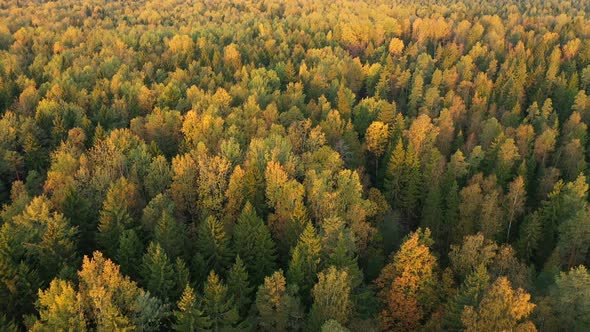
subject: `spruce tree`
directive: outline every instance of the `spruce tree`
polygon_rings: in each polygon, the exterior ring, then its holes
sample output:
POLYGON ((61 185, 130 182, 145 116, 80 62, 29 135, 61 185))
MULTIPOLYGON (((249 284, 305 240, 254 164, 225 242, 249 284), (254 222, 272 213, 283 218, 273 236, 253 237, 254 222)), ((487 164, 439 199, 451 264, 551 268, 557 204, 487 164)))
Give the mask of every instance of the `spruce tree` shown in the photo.
POLYGON ((148 247, 147 251, 143 258, 141 276, 145 287, 153 294, 166 301, 170 298, 171 292, 175 285, 173 265, 171 263, 168 257, 160 245, 157 243, 152 242, 148 247))
POLYGON ((228 294, 233 297, 235 303, 239 313, 243 317, 247 314, 251 301, 252 288, 249 283, 248 277, 248 273, 245 268, 244 264, 239 255, 236 258, 235 262, 228 272, 227 282, 228 286, 228 294))
POLYGON ((385 176, 384 185, 385 195, 393 207, 397 207, 400 204, 403 187, 403 179, 405 156, 405 152, 402 140, 398 139, 397 143, 389 159, 385 176))
POLYGON ((186 332, 211 331, 211 322, 205 315, 198 300, 194 290, 188 285, 186 285, 180 299, 177 304, 178 310, 174 311, 175 322, 173 325, 173 330, 180 332, 186 332))
POLYGON ((416 210, 419 205, 421 195, 422 177, 420 166, 420 161, 418 155, 416 154, 412 144, 410 144, 405 155, 402 177, 403 188, 400 203, 400 207, 404 214, 411 219, 417 218, 416 210))
POLYGON ((289 264, 289 269, 287 274, 287 278, 290 284, 296 285, 299 289, 300 293, 305 300, 309 299, 309 293, 312 287, 315 283, 320 262, 320 257, 321 245, 314 226, 309 222, 293 251, 291 260, 289 264))
POLYGON ((224 285, 215 272, 211 271, 204 286, 203 309, 205 316, 211 321, 211 330, 215 332, 228 330, 236 327, 239 320, 239 316, 238 309, 234 303, 233 299, 228 292, 228 287, 224 285))
POLYGON ((260 285, 257 292, 255 305, 257 310, 258 320, 258 326, 265 331, 297 331, 299 329, 303 314, 299 299, 287 286, 286 280, 281 269, 270 276, 266 277, 263 285, 260 285))
POLYGON ((157 223, 154 232, 154 238, 160 245, 162 247, 169 257, 174 258, 182 254, 185 248, 184 245, 186 232, 182 223, 178 222, 168 211, 164 211, 157 223))
POLYGON ((122 273, 127 276, 136 277, 139 271, 142 259, 144 248, 135 230, 131 229, 123 232, 120 239, 115 261, 120 264, 122 273))
POLYGON ((490 283, 490 277, 484 265, 482 264, 467 277, 455 296, 447 303, 443 322, 443 326, 445 330, 459 331, 465 329, 461 319, 464 306, 477 306, 481 300, 484 293, 490 283))
POLYGON ((213 215, 206 218, 199 227, 196 245, 199 252, 202 255, 208 270, 213 270, 220 273, 225 271, 230 264, 232 256, 229 245, 229 241, 223 228, 223 226, 213 215))
POLYGON ((119 246, 119 240, 121 235, 124 230, 132 227, 133 223, 132 212, 130 209, 135 203, 135 186, 122 177, 112 184, 103 203, 103 207, 101 211, 98 228, 99 232, 97 236, 99 245, 100 244, 107 256, 114 257, 119 246))
POLYGON ((234 247, 236 252, 244 262, 252 281, 256 285, 262 283, 264 277, 271 274, 274 270, 276 266, 276 247, 268 228, 264 223, 262 219, 258 217, 252 205, 248 202, 245 206, 234 229, 233 237, 234 247))
POLYGON ((190 272, 184 260, 179 257, 177 257, 174 263, 174 281, 175 283, 171 298, 176 299, 180 298, 183 292, 185 287, 190 284, 190 272))

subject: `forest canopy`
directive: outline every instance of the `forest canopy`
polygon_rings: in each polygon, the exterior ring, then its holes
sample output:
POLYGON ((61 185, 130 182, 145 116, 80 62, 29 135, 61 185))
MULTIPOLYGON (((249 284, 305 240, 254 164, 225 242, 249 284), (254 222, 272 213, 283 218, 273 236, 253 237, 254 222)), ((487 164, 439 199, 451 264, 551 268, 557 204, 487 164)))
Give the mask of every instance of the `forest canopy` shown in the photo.
POLYGON ((590 323, 590 207, 588 203, 590 96, 590 1, 532 0, 208 0, 83 0, 5 0, 0 2, 0 331, 589 331, 590 323))

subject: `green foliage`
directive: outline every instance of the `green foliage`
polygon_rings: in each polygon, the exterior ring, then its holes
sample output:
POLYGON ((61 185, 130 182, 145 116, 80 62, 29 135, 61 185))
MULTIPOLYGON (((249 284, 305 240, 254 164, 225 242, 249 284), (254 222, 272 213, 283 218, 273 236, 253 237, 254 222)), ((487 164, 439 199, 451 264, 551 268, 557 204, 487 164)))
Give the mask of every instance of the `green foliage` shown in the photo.
POLYGON ((256 297, 256 307, 258 319, 258 326, 265 331, 297 331, 300 327, 303 314, 299 298, 295 293, 292 288, 288 288, 282 270, 278 270, 272 276, 265 277, 264 284, 259 286, 256 297))
POLYGON ((568 288, 559 273, 589 263, 590 233, 587 180, 590 109, 590 40, 587 33, 589 1, 504 0, 388 1, 384 0, 214 1, 205 5, 188 1, 59 1, 9 0, 0 4, 0 312, 4 314, 0 330, 13 328, 45 330, 168 330, 247 329, 284 330, 376 330, 379 323, 384 330, 533 330, 519 287, 536 296, 535 322, 539 330, 585 329, 561 320, 579 321, 554 307, 567 307, 568 288), (312 290, 331 267, 347 275, 352 306, 346 321, 319 307, 312 290), (225 315, 206 306, 202 288, 211 270, 228 282, 225 296, 240 317, 221 324, 225 315), (100 250, 120 267, 102 257, 85 261, 83 278, 75 278, 82 257, 100 250), (175 320, 167 310, 182 297, 187 285, 196 289, 188 292, 175 320), (250 288, 263 290, 254 311, 250 288), (97 280, 86 269, 93 267, 111 272, 92 271, 111 281, 97 280), (285 270, 289 288, 273 272, 285 270), (119 271, 146 287, 146 292, 120 275, 119 271), (286 307, 270 303, 277 298, 287 301, 286 307), (272 282, 281 296, 271 294, 272 282), (463 318, 461 305, 470 308, 463 318), (491 281, 485 285, 483 268, 491 281), (304 321, 302 312, 314 313, 304 321))
POLYGON ((210 321, 212 331, 225 331, 236 327, 239 320, 239 315, 238 308, 235 304, 232 297, 228 291, 228 287, 224 285, 215 272, 211 271, 204 286, 203 305, 203 311, 205 315, 210 321))
POLYGON ((276 253, 275 244, 267 227, 261 218, 259 218, 250 203, 247 202, 238 220, 233 232, 233 242, 235 251, 241 258, 244 262, 249 275, 254 284, 258 285, 269 275, 273 272, 276 266, 276 253))
POLYGON ((304 300, 309 298, 310 291, 317 279, 317 274, 320 264, 321 243, 316 233, 315 227, 310 223, 309 223, 302 234, 296 246, 293 251, 287 275, 287 278, 290 284, 297 286, 304 300))
POLYGON ((189 286, 187 285, 184 290, 180 299, 177 304, 178 310, 174 311, 176 322, 173 326, 174 330, 180 332, 189 332, 206 331, 210 329, 211 323, 208 318, 205 316, 194 290, 189 286))
POLYGON ((160 245, 157 243, 152 242, 148 247, 146 252, 142 259, 141 274, 141 278, 147 289, 156 296, 164 300, 168 300, 172 291, 175 286, 174 281, 174 271, 173 266, 168 257, 160 245))
POLYGON ((228 272, 227 282, 228 284, 228 294, 233 297, 234 301, 239 313, 243 318, 248 311, 251 301, 251 294, 253 289, 249 286, 248 274, 245 268, 244 264, 239 255, 238 255, 235 262, 228 272))
POLYGON ((221 223, 214 217, 210 216, 200 224, 198 232, 196 246, 199 251, 203 256, 207 269, 217 271, 220 273, 226 270, 231 263, 232 254, 228 239, 221 223))

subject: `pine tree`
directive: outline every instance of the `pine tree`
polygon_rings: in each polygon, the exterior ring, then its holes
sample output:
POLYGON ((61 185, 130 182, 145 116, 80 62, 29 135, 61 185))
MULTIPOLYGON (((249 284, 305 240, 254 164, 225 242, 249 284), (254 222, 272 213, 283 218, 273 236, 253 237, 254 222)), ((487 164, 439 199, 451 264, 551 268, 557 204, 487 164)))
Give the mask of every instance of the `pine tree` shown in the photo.
POLYGON ((399 206, 406 215, 412 219, 417 217, 416 209, 417 209, 421 195, 422 178, 421 177, 420 161, 418 156, 415 152, 412 144, 410 144, 406 152, 403 170, 403 176, 402 178, 403 188, 399 206))
POLYGON ((242 261, 239 255, 238 255, 234 264, 229 270, 227 279, 228 287, 228 294, 233 297, 235 303, 239 313, 243 317, 247 314, 251 301, 251 294, 253 289, 249 286, 248 274, 242 261))
POLYGON ((403 179, 405 156, 405 152, 401 138, 399 139, 391 156, 389 159, 385 176, 384 185, 385 194, 392 206, 397 207, 399 206, 401 199, 403 187, 403 179))
POLYGON ((445 237, 444 238, 445 229, 448 225, 443 224, 443 200, 440 186, 437 184, 432 184, 424 202, 420 226, 423 228, 427 228, 431 229, 433 238, 437 245, 444 243, 445 237))
POLYGON ((175 324, 173 326, 174 330, 180 332, 187 332, 210 331, 211 323, 204 313, 193 289, 187 284, 177 305, 179 309, 174 311, 174 316, 176 320, 175 324))
POLYGON ((299 299, 287 288, 286 281, 281 270, 275 272, 272 276, 265 277, 264 284, 259 286, 256 297, 256 307, 258 315, 258 324, 260 328, 265 331, 295 331, 299 330, 300 322, 302 318, 303 314, 299 299))
POLYGON ((444 195, 444 207, 442 215, 443 222, 445 226, 443 229, 445 233, 443 241, 439 246, 446 252, 451 242, 455 237, 460 216, 459 207, 460 201, 458 191, 458 186, 457 181, 453 180, 451 181, 446 181, 444 195))
POLYGON ((175 286, 174 277, 174 269, 168 257, 160 245, 157 243, 152 242, 148 247, 147 251, 143 258, 141 276, 144 284, 149 291, 156 296, 166 301, 170 298, 171 292, 175 286))
POLYGON ((122 177, 111 185, 103 204, 103 207, 100 213, 100 218, 98 227, 99 231, 98 236, 98 242, 108 256, 114 257, 119 246, 119 239, 124 230, 129 228, 133 225, 132 211, 129 209, 136 204, 136 190, 135 186, 122 177))
POLYGON ((321 245, 314 226, 309 222, 293 251, 291 260, 289 264, 289 269, 287 275, 290 284, 298 285, 297 286, 304 299, 308 299, 310 290, 315 283, 320 262, 320 257, 321 245))
POLYGON ((207 269, 221 272, 225 271, 230 264, 232 256, 229 245, 229 241, 223 228, 223 226, 214 216, 210 216, 200 224, 198 232, 196 246, 205 261, 207 269))
POLYGON ((326 268, 332 266, 347 272, 350 280, 352 289, 356 289, 362 282, 363 278, 363 274, 359 267, 356 252, 356 247, 352 233, 349 229, 345 227, 344 221, 340 218, 328 218, 322 222, 321 242, 322 250, 322 266, 326 268))
POLYGON ((350 297, 351 291, 350 279, 346 271, 339 270, 334 267, 329 267, 327 270, 318 274, 318 281, 312 290, 313 303, 310 314, 308 326, 310 330, 319 330, 326 321, 333 319, 344 325, 348 322, 352 309, 352 302, 350 297))
POLYGON ((590 327, 590 275, 585 266, 581 265, 579 267, 573 268, 567 272, 561 272, 556 278, 555 285, 550 294, 550 300, 557 322, 557 326, 562 329, 568 331, 587 331, 590 327))
POLYGON ((135 230, 132 229, 126 230, 122 233, 119 243, 119 247, 117 251, 116 258, 117 263, 120 264, 122 273, 135 278, 138 274, 144 248, 135 230))
POLYGON ((447 303, 446 308, 443 325, 444 329, 456 331, 463 330, 464 326, 461 320, 461 317, 464 307, 469 306, 477 306, 481 300, 485 291, 488 287, 490 283, 490 277, 484 265, 482 264, 472 273, 467 277, 455 296, 447 303))
POLYGON ((228 330, 236 326, 239 320, 239 316, 238 309, 235 305, 232 298, 228 293, 228 288, 221 281, 215 272, 211 271, 204 286, 203 309, 205 316, 211 321, 211 330, 215 332, 228 330))
POLYGON ((245 206, 240 216, 234 229, 233 237, 234 247, 236 252, 244 262, 253 283, 257 285, 263 282, 264 278, 272 273, 276 266, 276 246, 267 227, 264 223, 262 219, 258 217, 252 205, 248 202, 245 206))
POLYGON ((182 224, 176 220, 166 211, 164 211, 155 228, 154 233, 154 240, 160 244, 169 257, 174 258, 180 256, 184 251, 184 245, 186 232, 182 224))
POLYGON ((190 272, 184 260, 179 257, 177 257, 174 263, 174 277, 175 275, 174 281, 175 283, 171 298, 174 299, 178 299, 181 297, 185 287, 190 284, 190 272))

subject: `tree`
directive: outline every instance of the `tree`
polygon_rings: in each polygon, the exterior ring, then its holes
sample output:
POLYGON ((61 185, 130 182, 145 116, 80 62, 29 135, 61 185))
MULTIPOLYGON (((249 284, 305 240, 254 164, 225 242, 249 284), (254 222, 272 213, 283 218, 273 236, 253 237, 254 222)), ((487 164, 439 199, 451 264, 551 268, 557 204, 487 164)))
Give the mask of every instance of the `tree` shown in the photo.
POLYGON ((37 307, 39 312, 40 318, 31 329, 33 331, 68 330, 75 331, 86 331, 87 327, 82 308, 81 299, 69 282, 58 279, 54 279, 46 291, 39 290, 39 297, 37 307))
POLYGON ((403 186, 401 198, 398 205, 404 213, 407 216, 412 219, 416 217, 416 212, 421 196, 422 174, 421 175, 420 161, 417 154, 416 154, 412 145, 409 145, 405 155, 405 158, 403 166, 402 180, 403 186))
POLYGON ((318 274, 318 281, 312 290, 313 303, 311 309, 309 320, 309 326, 311 330, 315 330, 320 329, 323 324, 327 321, 333 319, 344 325, 348 322, 352 309, 351 290, 350 279, 346 271, 336 269, 335 267, 329 267, 328 269, 318 274))
POLYGON ((406 158, 403 143, 400 138, 395 146, 395 148, 390 157, 388 163, 384 181, 384 188, 386 196, 389 200, 392 206, 397 206, 401 199, 403 187, 403 182, 404 162, 406 158))
POLYGON ((321 223, 321 242, 322 252, 321 265, 326 268, 332 266, 340 270, 347 272, 351 287, 354 290, 362 283, 363 275, 358 265, 356 251, 357 251, 352 232, 346 226, 341 218, 328 218, 321 223))
POLYGON ((151 242, 142 260, 141 275, 143 282, 148 290, 156 296, 167 302, 170 298, 171 292, 175 286, 174 281, 174 272, 173 267, 168 257, 160 245, 157 243, 151 242))
POLYGON ((506 214, 508 219, 507 242, 510 240, 510 234, 513 222, 514 222, 521 216, 524 211, 524 208, 526 196, 526 191, 524 187, 524 180, 522 176, 518 176, 516 179, 509 184, 509 190, 508 194, 505 198, 505 205, 507 212, 506 214))
POLYGON ((200 224, 197 237, 196 247, 203 256, 208 269, 216 271, 220 273, 224 271, 230 264, 232 256, 229 245, 229 241, 221 224, 214 216, 210 216, 200 224))
POLYGON ((249 275, 254 285, 257 285, 263 282, 264 278, 272 273, 276 266, 276 253, 275 244, 271 237, 270 232, 262 219, 258 217, 252 205, 248 202, 244 207, 235 227, 233 235, 233 241, 236 254, 239 255, 244 262, 249 275))
POLYGON ((303 314, 299 299, 287 286, 282 270, 278 270, 272 276, 265 277, 264 284, 259 286, 256 297, 256 306, 258 318, 258 325, 265 331, 294 331, 298 330, 303 314))
POLYGON ((169 212, 163 211, 161 216, 156 225, 154 232, 154 239, 163 249, 166 254, 171 258, 179 257, 180 255, 184 253, 186 237, 186 231, 184 225, 176 220, 169 212))
POLYGON ((236 327, 239 319, 238 309, 235 305, 232 298, 228 293, 228 288, 222 282, 214 271, 211 271, 204 286, 203 307, 203 311, 205 315, 211 322, 211 330, 215 332, 227 330, 236 327))
POLYGON ((451 245, 451 249, 449 253, 449 257, 453 270, 459 277, 464 278, 477 270, 481 266, 487 267, 493 260, 496 255, 498 248, 497 244, 493 241, 485 238, 480 232, 479 234, 465 236, 461 245, 451 245))
POLYGON ((250 286, 248 278, 248 273, 245 268, 244 264, 239 255, 238 255, 233 266, 229 270, 227 279, 228 287, 228 294, 232 296, 238 310, 240 316, 244 317, 248 311, 251 303, 251 295, 252 289, 250 286))
POLYGON ((474 307, 478 306, 490 284, 490 277, 487 270, 483 264, 477 267, 473 272, 469 274, 455 295, 446 305, 443 327, 448 330, 463 330, 465 327, 461 319, 462 314, 465 307, 470 306, 474 307))
POLYGON ((134 226, 133 213, 133 209, 137 207, 138 203, 138 195, 135 184, 130 183, 126 178, 122 177, 110 186, 100 214, 98 240, 99 243, 108 255, 114 257, 119 246, 119 239, 124 230, 134 226))
POLYGON ((379 160, 383 154, 388 140, 389 134, 389 126, 380 121, 375 121, 368 127, 365 135, 367 150, 375 156, 376 166, 376 175, 379 168, 379 160))
POLYGON ((320 263, 320 257, 321 245, 314 226, 310 223, 308 223, 293 251, 287 275, 290 284, 296 285, 299 289, 300 293, 304 299, 308 299, 311 289, 315 283, 320 263))
POLYGON ((390 41, 388 49, 390 54, 394 56, 400 56, 404 48, 404 43, 401 39, 397 38, 394 38, 390 41))
POLYGON ((379 316, 382 328, 386 330, 395 329, 406 331, 415 329, 421 326, 422 322, 435 307, 437 299, 436 290, 437 277, 436 273, 437 265, 436 258, 431 254, 430 249, 432 242, 430 238, 430 230, 419 230, 409 235, 398 251, 394 254, 390 263, 385 266, 376 281, 379 291, 378 295, 384 307, 379 316))
POLYGON ((35 331, 55 330, 61 327, 65 329, 84 330, 92 326, 98 331, 128 330, 137 328, 146 331, 157 331, 159 327, 159 322, 166 313, 165 309, 157 299, 151 297, 127 277, 121 275, 118 266, 103 257, 102 253, 94 252, 92 259, 86 256, 83 261, 82 268, 78 273, 79 280, 77 293, 70 283, 56 278, 45 291, 39 290, 39 305, 40 319, 32 326, 35 331))
POLYGON ((174 314, 176 321, 173 326, 174 330, 180 332, 188 332, 207 331, 211 328, 211 323, 202 310, 197 298, 194 290, 187 284, 177 305, 178 309, 174 311, 174 314))
POLYGON ((580 331, 587 330, 590 326, 590 275, 585 266, 581 265, 566 272, 561 272, 556 278, 555 285, 550 293, 550 300, 555 317, 557 321, 556 326, 565 330, 580 331))
POLYGON ((505 331, 509 330, 522 331, 536 331, 534 324, 530 321, 525 319, 533 312, 535 304, 529 302, 531 296, 521 289, 513 290, 508 279, 504 277, 499 277, 486 291, 481 301, 477 307, 471 306, 466 306, 463 311, 462 320, 466 331, 505 331))
POLYGON ((144 184, 148 195, 151 198, 162 192, 167 189, 170 185, 172 181, 172 176, 170 166, 168 162, 164 156, 158 155, 160 156, 154 157, 149 167, 148 172, 144 180, 144 184))
POLYGON ((144 251, 144 246, 134 229, 129 230, 125 230, 121 236, 119 243, 119 247, 117 251, 116 258, 117 263, 120 264, 123 274, 133 277, 137 277, 141 263, 142 256, 144 251))

